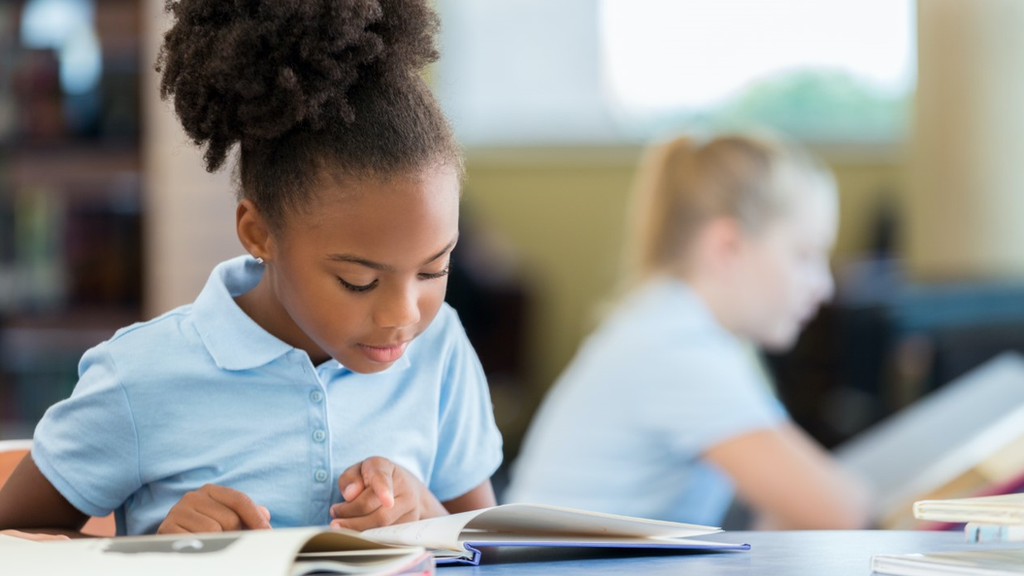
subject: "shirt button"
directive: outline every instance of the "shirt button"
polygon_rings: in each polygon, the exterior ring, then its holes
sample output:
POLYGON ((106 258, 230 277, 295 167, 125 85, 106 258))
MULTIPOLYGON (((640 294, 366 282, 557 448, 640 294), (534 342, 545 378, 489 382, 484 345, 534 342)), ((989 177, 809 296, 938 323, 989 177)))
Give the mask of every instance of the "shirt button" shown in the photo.
POLYGON ((318 429, 313 432, 312 435, 313 440, 319 443, 324 441, 326 439, 326 435, 325 431, 318 429))
POLYGON ((314 478, 317 482, 322 483, 326 482, 328 478, 328 473, 323 469, 315 471, 314 478))
POLYGON ((323 393, 318 390, 313 390, 309 396, 310 400, 314 403, 320 403, 323 399, 323 393))

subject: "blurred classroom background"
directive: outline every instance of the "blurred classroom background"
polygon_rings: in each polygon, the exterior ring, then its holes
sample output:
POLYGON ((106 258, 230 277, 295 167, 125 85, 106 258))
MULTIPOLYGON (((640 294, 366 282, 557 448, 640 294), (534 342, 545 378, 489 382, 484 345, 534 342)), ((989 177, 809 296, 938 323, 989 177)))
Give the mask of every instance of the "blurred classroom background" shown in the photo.
MULTIPOLYGON (((626 199, 642 144, 667 135, 767 128, 785 133, 822 156, 836 173, 841 195, 841 224, 834 262, 839 291, 789 354, 765 358, 766 367, 795 420, 831 447, 1005 350, 1024 350, 1024 53, 1024 4, 1016 0, 557 0, 435 0, 443 23, 440 59, 429 76, 465 148, 467 156, 461 245, 456 249, 449 298, 460 312, 490 378, 495 408, 511 461, 535 407, 614 296, 622 254, 626 199)), ((0 0, 0 439, 28 437, 46 407, 71 393, 80 354, 121 327, 193 300, 215 263, 242 252, 234 233, 234 200, 230 172, 209 175, 158 93, 154 59, 166 21, 162 0, 0 0)))

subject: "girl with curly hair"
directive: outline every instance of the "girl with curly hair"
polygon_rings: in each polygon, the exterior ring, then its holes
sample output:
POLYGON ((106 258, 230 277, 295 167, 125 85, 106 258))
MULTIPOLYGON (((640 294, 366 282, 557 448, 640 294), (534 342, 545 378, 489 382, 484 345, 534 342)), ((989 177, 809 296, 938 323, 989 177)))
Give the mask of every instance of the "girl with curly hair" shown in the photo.
POLYGON ((438 56, 433 43, 438 21, 424 0, 173 0, 167 4, 175 22, 165 36, 158 63, 163 98, 170 99, 187 134, 204 149, 207 170, 218 170, 237 147, 237 235, 248 255, 219 264, 195 302, 126 329, 84 354, 74 394, 50 408, 36 429, 32 450, 0 492, 0 529, 75 535, 89 517, 115 512, 118 534, 196 532, 329 524, 358 530, 494 505, 490 476, 501 461, 501 439, 494 423, 485 378, 455 312, 443 302, 450 254, 456 242, 462 156, 446 121, 418 71, 438 56))

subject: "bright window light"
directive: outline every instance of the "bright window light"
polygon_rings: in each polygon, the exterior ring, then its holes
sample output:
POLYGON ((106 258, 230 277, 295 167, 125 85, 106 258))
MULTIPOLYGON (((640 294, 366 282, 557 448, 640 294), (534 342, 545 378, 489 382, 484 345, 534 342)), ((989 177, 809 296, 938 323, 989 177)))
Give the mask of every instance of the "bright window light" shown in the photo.
POLYGON ((916 77, 915 0, 436 0, 442 19, 442 58, 432 80, 461 140, 470 146, 641 142, 666 133, 770 128, 807 141, 830 143, 901 141, 906 138, 916 77))
POLYGON ((695 124, 709 128, 742 127, 743 123, 768 124, 814 139, 891 139, 905 129, 905 111, 915 84, 915 20, 913 0, 718 0, 712 1, 602 0, 600 19, 603 55, 610 105, 639 136, 656 130, 655 125, 695 124))

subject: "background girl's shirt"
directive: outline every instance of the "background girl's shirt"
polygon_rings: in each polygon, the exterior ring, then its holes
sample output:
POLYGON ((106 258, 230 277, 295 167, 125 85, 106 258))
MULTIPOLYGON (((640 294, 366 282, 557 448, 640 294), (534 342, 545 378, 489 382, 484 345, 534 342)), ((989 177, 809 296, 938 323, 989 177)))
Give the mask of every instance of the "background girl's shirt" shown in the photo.
POLYGON ((501 462, 501 439, 494 422, 485 377, 454 310, 444 305, 429 328, 408 346, 405 355, 387 370, 374 374, 356 374, 332 360, 314 367, 306 353, 292 347, 263 330, 237 306, 232 298, 256 286, 262 270, 251 258, 243 257, 220 264, 195 302, 148 322, 126 328, 82 357, 80 379, 71 397, 50 408, 36 429, 32 455, 39 469, 76 508, 95 517, 116 511, 119 534, 154 533, 172 506, 187 492, 209 483, 235 488, 270 509, 272 526, 327 525, 330 504, 341 501, 336 479, 347 467, 370 456, 385 456, 415 474, 442 502, 464 494, 490 477, 501 462))
POLYGON ((700 298, 681 281, 661 277, 646 284, 629 297, 588 340, 547 397, 531 427, 515 466, 506 501, 545 503, 614 513, 711 525, 719 525, 733 497, 732 483, 722 471, 700 459, 711 446, 745 433, 777 426, 788 416, 763 382, 763 377, 744 344, 719 326, 700 298))

